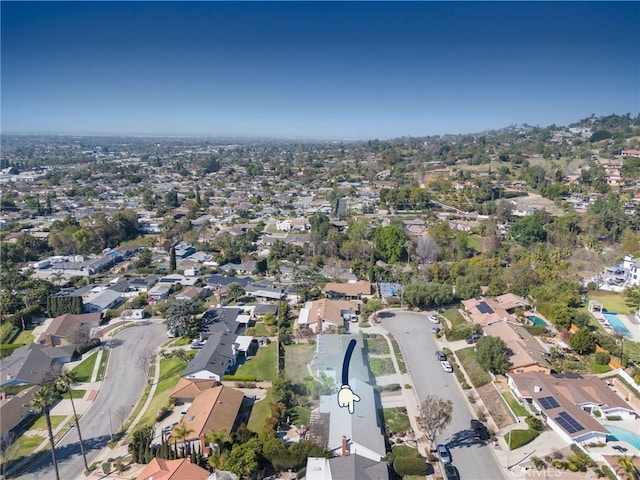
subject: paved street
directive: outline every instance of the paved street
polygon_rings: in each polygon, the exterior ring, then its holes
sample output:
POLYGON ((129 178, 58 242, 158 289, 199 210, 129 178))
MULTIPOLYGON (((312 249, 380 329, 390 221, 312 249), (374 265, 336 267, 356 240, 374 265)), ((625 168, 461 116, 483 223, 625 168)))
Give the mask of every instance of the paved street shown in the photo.
MULTIPOLYGON (((143 371, 136 363, 139 354, 150 348, 155 352, 157 347, 167 339, 165 325, 152 323, 146 325, 136 326, 124 329, 116 335, 110 355, 105 378, 99 393, 93 404, 81 419, 80 423, 88 463, 91 464, 110 440, 111 431, 116 432, 120 429, 120 420, 116 412, 122 408, 128 408, 127 417, 142 394, 145 382, 143 371)), ((82 474, 84 467, 76 428, 72 430, 57 444, 56 451, 61 479, 72 479, 82 474)), ((21 477, 30 480, 54 478, 51 455, 47 454, 42 460, 21 477)))
POLYGON ((387 312, 381 319, 383 327, 397 339, 418 397, 421 401, 430 393, 453 401, 453 420, 437 442, 447 444, 451 451, 453 463, 458 469, 462 479, 485 480, 493 480, 503 478, 504 474, 491 451, 492 447, 477 440, 468 427, 472 416, 462 390, 458 384, 454 374, 444 372, 435 356, 435 351, 441 349, 437 344, 435 337, 431 332, 432 325, 425 314, 402 312, 387 312))

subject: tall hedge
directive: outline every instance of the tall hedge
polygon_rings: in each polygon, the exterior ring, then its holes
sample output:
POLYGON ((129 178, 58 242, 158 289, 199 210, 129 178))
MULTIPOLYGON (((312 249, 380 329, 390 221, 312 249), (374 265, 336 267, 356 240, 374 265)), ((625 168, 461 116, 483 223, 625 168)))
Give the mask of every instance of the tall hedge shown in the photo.
POLYGON ((410 475, 419 475, 423 476, 426 475, 427 469, 426 463, 424 459, 420 457, 400 457, 394 459, 393 464, 393 468, 396 473, 401 476, 410 475))
POLYGON ((82 297, 78 296, 64 296, 60 297, 54 296, 49 296, 47 299, 47 310, 50 317, 57 317, 66 313, 77 314, 82 314, 84 310, 82 297))

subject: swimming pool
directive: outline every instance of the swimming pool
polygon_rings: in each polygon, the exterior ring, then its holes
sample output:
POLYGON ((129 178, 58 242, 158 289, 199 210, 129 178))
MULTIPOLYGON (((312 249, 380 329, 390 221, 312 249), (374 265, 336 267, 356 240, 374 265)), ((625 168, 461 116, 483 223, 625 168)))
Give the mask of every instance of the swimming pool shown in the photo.
POLYGON ((633 336, 622 321, 617 315, 616 313, 612 312, 602 313, 602 314, 612 327, 618 334, 623 335, 629 338, 633 338, 633 336))
POLYGON ((607 425, 603 426, 612 433, 616 440, 624 441, 640 450, 640 435, 628 430, 615 426, 607 425))
POLYGON ((531 315, 527 317, 532 321, 534 325, 547 326, 549 325, 545 322, 545 321, 540 318, 536 316, 531 315))

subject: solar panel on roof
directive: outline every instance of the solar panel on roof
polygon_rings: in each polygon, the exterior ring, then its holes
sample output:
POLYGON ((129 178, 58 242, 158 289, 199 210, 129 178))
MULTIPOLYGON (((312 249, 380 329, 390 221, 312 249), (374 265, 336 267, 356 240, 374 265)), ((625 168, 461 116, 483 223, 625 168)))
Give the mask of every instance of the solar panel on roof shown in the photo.
POLYGON ((483 301, 479 303, 477 309, 478 307, 479 312, 483 314, 490 314, 494 313, 494 310, 484 301, 483 301))
POLYGON ((549 409, 556 408, 560 406, 556 399, 555 398, 551 396, 546 396, 548 397, 543 397, 538 400, 541 406, 545 409, 549 409))
POLYGON ((565 412, 561 412, 558 417, 555 418, 555 421, 560 425, 570 434, 575 433, 584 429, 584 427, 572 417, 572 416, 565 412))

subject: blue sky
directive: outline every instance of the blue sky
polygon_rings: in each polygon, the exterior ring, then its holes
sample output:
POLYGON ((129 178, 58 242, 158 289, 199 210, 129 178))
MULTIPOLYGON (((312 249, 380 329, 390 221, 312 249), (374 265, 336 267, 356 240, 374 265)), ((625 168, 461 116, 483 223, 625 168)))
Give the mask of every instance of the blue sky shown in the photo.
POLYGON ((343 138, 377 138, 475 132, 516 123, 563 125, 593 114, 639 113, 640 105, 640 2, 352 2, 326 3, 304 2, 1 2, 1 106, 2 133, 131 134, 343 138))

